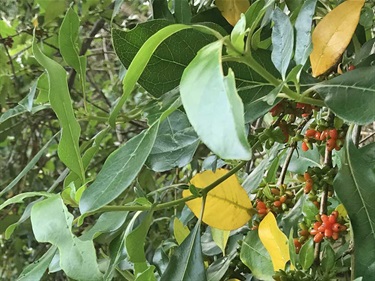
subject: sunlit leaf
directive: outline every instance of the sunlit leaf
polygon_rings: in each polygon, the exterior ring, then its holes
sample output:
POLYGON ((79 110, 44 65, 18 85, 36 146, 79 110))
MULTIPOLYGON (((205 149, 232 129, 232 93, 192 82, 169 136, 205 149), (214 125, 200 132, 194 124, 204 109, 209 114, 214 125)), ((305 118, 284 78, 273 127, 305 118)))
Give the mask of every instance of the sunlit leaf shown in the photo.
POLYGON ((225 256, 225 252, 226 244, 227 244, 230 232, 231 231, 218 229, 211 227, 211 231, 212 237, 216 244, 217 245, 219 246, 222 251, 224 256, 225 256))
POLYGON ((235 80, 233 71, 230 68, 227 76, 224 76, 223 70, 221 65, 222 41, 217 41, 208 45, 200 50, 197 55, 185 70, 181 79, 180 90, 182 103, 191 124, 203 142, 216 154, 224 159, 236 159, 247 160, 251 158, 251 150, 247 140, 245 131, 243 103, 236 90, 235 80))
POLYGON ((312 36, 313 50, 310 56, 313 77, 315 77, 325 73, 327 71, 336 63, 347 47, 359 22, 360 12, 365 0, 350 0, 345 1, 330 12, 320 21, 313 32, 312 36))
POLYGON ((102 276, 99 270, 96 258, 95 249, 92 240, 86 241, 82 241, 73 234, 71 228, 72 227, 73 215, 69 213, 60 196, 56 194, 52 197, 39 202, 35 203, 31 211, 31 221, 34 235, 38 242, 47 242, 58 247, 60 255, 60 266, 69 277, 79 280, 101 280, 102 276))
POLYGON ((250 6, 250 4, 248 0, 216 0, 215 3, 221 12, 224 18, 233 26, 237 23, 240 18, 241 13, 245 13, 246 11, 250 6))
MULTIPOLYGON (((207 194, 205 208, 203 218, 203 222, 212 227, 224 230, 233 230, 239 228, 249 221, 251 217, 250 210, 252 207, 251 202, 245 190, 241 186, 236 176, 233 175, 217 186, 207 194)), ((198 188, 204 188, 229 172, 225 169, 217 169, 215 173, 211 171, 205 171, 194 176, 191 181, 191 184, 198 188)), ((198 218, 200 215, 202 204, 202 198, 199 198, 186 202, 187 205, 198 218)), ((183 190, 183 197, 187 197, 191 195, 190 190, 183 190)))
POLYGON ((273 266, 275 271, 284 270, 286 262, 290 260, 289 250, 288 243, 288 239, 284 233, 279 229, 274 215, 270 211, 266 216, 259 225, 259 235, 260 239, 270 255, 272 260, 273 266))

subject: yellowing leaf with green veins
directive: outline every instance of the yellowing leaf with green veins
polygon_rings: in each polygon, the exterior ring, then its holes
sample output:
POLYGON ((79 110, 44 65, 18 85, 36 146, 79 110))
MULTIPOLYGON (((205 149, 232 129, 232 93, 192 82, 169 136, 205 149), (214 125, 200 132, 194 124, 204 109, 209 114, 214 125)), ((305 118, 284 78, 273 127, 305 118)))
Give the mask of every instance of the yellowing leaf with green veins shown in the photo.
MULTIPOLYGON (((217 186, 207 194, 204 212, 202 220, 203 222, 212 227, 223 230, 234 230, 246 224, 251 218, 250 210, 252 206, 251 202, 246 192, 240 184, 236 176, 233 175, 217 186)), ((203 188, 214 182, 230 171, 223 169, 217 169, 215 173, 212 171, 205 171, 196 175, 189 182, 198 188, 203 188)), ((200 216, 202 204, 202 198, 196 198, 196 199, 186 202, 187 206, 191 209, 195 216, 199 218, 200 216)), ((182 195, 185 197, 192 195, 191 190, 184 190, 182 195)))
POLYGON ((365 0, 347 0, 328 13, 318 24, 313 32, 312 36, 313 50, 310 56, 313 77, 315 77, 325 73, 333 66, 334 66, 349 44, 359 21, 360 13, 361 9, 364 4, 365 0))
POLYGON ((216 0, 215 3, 225 19, 233 26, 237 23, 240 18, 241 13, 245 13, 249 7, 250 5, 249 1, 247 0, 216 0))
POLYGON ((288 241, 288 239, 284 233, 278 228, 276 220, 273 214, 270 211, 266 216, 261 222, 258 229, 259 237, 264 246, 267 250, 271 258, 275 272, 281 269, 284 270, 286 262, 290 260, 288 241))
POLYGON ((181 245, 181 244, 189 234, 190 233, 189 228, 182 223, 178 218, 175 218, 174 221, 174 236, 178 244, 181 245))

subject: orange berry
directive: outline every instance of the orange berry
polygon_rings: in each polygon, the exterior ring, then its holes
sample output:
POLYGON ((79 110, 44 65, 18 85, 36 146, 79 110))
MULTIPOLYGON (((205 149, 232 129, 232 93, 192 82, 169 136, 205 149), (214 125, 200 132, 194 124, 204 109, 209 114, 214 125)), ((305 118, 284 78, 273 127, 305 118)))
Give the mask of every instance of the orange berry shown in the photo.
POLYGON ((320 243, 323 239, 324 235, 321 233, 317 233, 314 237, 314 239, 313 239, 315 243, 320 243))
POLYGON ((333 211, 331 214, 331 216, 334 216, 337 220, 338 215, 339 215, 338 211, 333 211))
POLYGON ((316 229, 312 229, 310 232, 311 235, 315 235, 320 232, 316 229))
POLYGON ((258 209, 258 214, 263 215, 268 213, 268 210, 264 208, 265 209, 258 209))
POLYGON ((255 207, 259 210, 262 209, 266 209, 267 208, 265 203, 262 201, 257 201, 257 207, 255 207))
POLYGON ((328 134, 327 130, 324 130, 321 134, 319 139, 322 141, 326 139, 327 138, 327 134, 328 134))
POLYGON ((321 134, 319 131, 317 131, 314 136, 316 140, 320 140, 321 134))
POLYGON ((310 137, 316 136, 315 135, 317 131, 313 129, 309 129, 307 130, 306 131, 305 136, 310 137))
POLYGON ((334 223, 336 224, 333 224, 332 228, 333 232, 339 232, 340 230, 340 226, 342 226, 338 223, 334 223))
POLYGON ((336 140, 338 137, 338 133, 336 129, 331 129, 330 131, 329 129, 329 134, 330 138, 336 140))
POLYGON ((284 195, 280 197, 280 201, 281 203, 285 203, 286 199, 287 201, 287 196, 284 195))
POLYGON ((351 71, 355 69, 356 67, 353 65, 349 65, 348 67, 348 71, 351 71))
POLYGON ((339 233, 335 232, 332 233, 332 237, 335 241, 336 240, 339 238, 339 233))
POLYGON ((333 233, 332 229, 327 229, 324 231, 324 235, 329 238, 330 237, 331 237, 333 233))
POLYGON ((332 224, 336 223, 336 217, 331 214, 328 218, 329 219, 329 223, 332 224))
POLYGON ((310 179, 311 179, 311 177, 309 173, 305 172, 304 175, 304 177, 305 181, 306 181, 310 179))
POLYGON ((329 220, 328 216, 324 214, 322 214, 321 217, 321 219, 323 223, 327 223, 329 220))
POLYGON ((304 142, 303 141, 301 147, 303 151, 308 151, 309 149, 308 145, 304 142))
POLYGON ((317 230, 318 230, 318 228, 323 224, 320 222, 316 222, 313 224, 313 228, 317 230))
POLYGON ((336 144, 336 139, 330 138, 332 139, 328 139, 326 143, 326 144, 328 151, 331 151, 335 148, 336 144))
POLYGON ((275 207, 280 207, 282 204, 282 202, 278 200, 277 201, 273 201, 275 202, 273 203, 275 207))
POLYGON ((308 236, 309 235, 309 231, 307 230, 302 230, 299 232, 300 236, 308 236))

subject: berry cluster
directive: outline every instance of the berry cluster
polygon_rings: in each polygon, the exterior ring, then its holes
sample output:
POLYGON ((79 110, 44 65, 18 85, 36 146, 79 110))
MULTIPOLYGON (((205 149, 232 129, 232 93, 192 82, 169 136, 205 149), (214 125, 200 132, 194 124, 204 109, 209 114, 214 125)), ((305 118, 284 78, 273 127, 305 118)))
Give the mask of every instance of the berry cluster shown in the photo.
POLYGON ((273 117, 278 116, 282 114, 288 115, 293 115, 296 117, 306 117, 310 115, 315 107, 309 104, 299 103, 292 102, 292 101, 283 100, 280 102, 271 109, 270 112, 273 117))
POLYGON ((307 226, 304 222, 299 223, 300 230, 299 232, 299 236, 298 238, 294 238, 293 240, 295 247, 297 255, 298 254, 303 244, 307 241, 310 236, 310 233, 307 226))
POLYGON ((320 217, 320 221, 318 221, 313 224, 313 228, 310 230, 310 234, 314 236, 314 242, 316 243, 320 243, 324 237, 327 238, 332 238, 333 240, 337 240, 342 232, 346 231, 346 229, 347 229, 345 225, 341 224, 337 221, 338 215, 339 215, 337 211, 334 211, 328 216, 324 214, 323 213, 320 217))
MULTIPOLYGON (((328 187, 328 190, 332 192, 332 188, 333 180, 337 172, 337 167, 331 168, 328 166, 324 166, 323 168, 315 167, 309 167, 303 176, 305 181, 304 192, 306 194, 311 193, 315 196, 317 189, 322 188, 326 186, 328 187)), ((318 204, 319 203, 312 199, 317 199, 314 197, 310 197, 311 201, 313 201, 315 205, 319 208, 318 204)))
POLYGON ((317 129, 309 128, 311 129, 306 130, 304 139, 303 140, 301 147, 303 151, 308 151, 306 150, 312 149, 312 144, 315 143, 320 144, 325 141, 328 151, 332 151, 334 149, 338 151, 342 148, 344 141, 344 135, 345 135, 344 131, 340 131, 340 132, 335 128, 328 128, 320 131, 317 129))

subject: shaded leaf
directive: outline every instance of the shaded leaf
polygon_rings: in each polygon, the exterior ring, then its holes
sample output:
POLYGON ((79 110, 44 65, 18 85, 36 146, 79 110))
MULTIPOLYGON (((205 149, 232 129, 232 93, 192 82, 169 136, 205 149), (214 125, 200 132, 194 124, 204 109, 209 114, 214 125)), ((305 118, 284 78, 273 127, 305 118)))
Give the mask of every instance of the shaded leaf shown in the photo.
POLYGON ((309 166, 312 167, 316 166, 320 167, 320 156, 318 148, 315 145, 312 150, 305 151, 299 150, 294 150, 292 157, 292 158, 288 167, 288 171, 299 174, 303 174, 307 169, 309 166))
POLYGON ((194 130, 191 126, 185 114, 180 111, 175 111, 161 123, 157 135, 154 145, 148 158, 146 164, 148 166, 153 170, 159 172, 170 170, 176 167, 183 167, 190 162, 199 144, 199 140, 194 130))
POLYGON ((313 77, 315 77, 325 73, 336 63, 345 50, 349 43, 359 22, 360 12, 365 0, 356 0, 354 1, 345 1, 330 12, 320 21, 314 30, 312 36, 313 50, 310 56, 313 77))
MULTIPOLYGON (((233 230, 242 226, 251 219, 250 210, 252 207, 251 202, 246 192, 240 185, 236 176, 233 175, 217 186, 207 194, 203 217, 202 221, 212 227, 224 230, 233 230)), ((198 188, 203 188, 207 186, 223 176, 230 171, 223 169, 217 169, 215 173, 211 171, 205 171, 196 175, 189 182, 198 188)), ((196 198, 185 203, 192 211, 196 217, 200 216, 202 204, 202 198, 196 198)), ((191 195, 190 190, 184 190, 182 194, 184 198, 191 195)))
POLYGON ((308 270, 310 268, 314 261, 314 243, 312 238, 311 238, 303 244, 300 250, 299 257, 299 262, 302 267, 304 270, 308 270))
POLYGON ((76 237, 71 231, 73 216, 68 211, 59 195, 55 195, 45 200, 35 203, 31 211, 31 221, 33 230, 35 237, 38 242, 47 242, 58 247, 60 255, 60 266, 67 276, 80 280, 101 280, 102 276, 99 270, 96 258, 95 248, 92 241, 83 241, 76 237))
POLYGON ((218 8, 221 12, 224 18, 233 26, 239 21, 241 14, 241 13, 245 13, 246 11, 250 6, 250 4, 248 0, 216 0, 215 3, 218 8))
POLYGON ((137 176, 148 156, 151 150, 155 140, 159 125, 158 120, 148 129, 130 140, 124 145, 112 153, 108 157, 101 170, 98 174, 95 181, 84 191, 79 204, 80 210, 82 214, 96 210, 118 197, 132 182, 137 176))
POLYGON ((348 135, 341 158, 342 165, 337 175, 334 180, 333 187, 348 213, 351 223, 354 239, 354 277, 363 277, 364 280, 371 280, 375 273, 375 203, 374 205, 375 191, 374 187, 375 179, 375 142, 360 149, 357 149, 350 138, 350 132, 348 135))
POLYGON ((71 170, 79 176, 84 181, 85 176, 79 147, 79 140, 81 129, 79 124, 75 117, 69 92, 67 81, 67 75, 65 70, 61 65, 44 55, 40 50, 36 43, 36 39, 34 38, 32 47, 35 58, 46 70, 49 84, 49 99, 52 109, 56 114, 60 123, 61 131, 61 136, 58 148, 58 154, 61 161, 71 170))
POLYGON ((278 228, 276 220, 273 214, 270 212, 264 218, 259 225, 259 237, 265 247, 270 255, 272 260, 274 270, 276 271, 280 270, 284 270, 286 262, 290 260, 288 244, 288 239, 284 233, 278 228))
POLYGON ((366 124, 375 121, 375 80, 372 78, 375 77, 375 66, 369 67, 359 68, 329 80, 317 84, 310 89, 319 93, 324 99, 325 104, 336 114, 344 120, 358 124, 366 124))
POLYGON ((211 263, 207 269, 207 281, 213 281, 222 280, 223 277, 227 271, 230 265, 232 260, 236 257, 236 252, 233 252, 232 254, 228 256, 224 256, 217 259, 213 262, 211 263))
POLYGON ((17 279, 17 281, 31 281, 40 280, 46 271, 54 256, 56 251, 57 251, 57 247, 53 246, 48 249, 48 250, 41 258, 34 262, 24 268, 20 275, 17 279))
POLYGON ((188 0, 180 0, 174 2, 174 15, 178 23, 188 24, 191 22, 192 14, 190 5, 188 0))
POLYGON ((274 280, 273 278, 274 272, 271 258, 269 254, 259 238, 257 230, 253 230, 248 232, 246 237, 243 242, 241 247, 240 256, 241 261, 251 270, 252 275, 257 278, 261 280, 269 281, 274 280))
POLYGON ((272 43, 273 47, 272 52, 272 61, 278 70, 281 74, 284 81, 285 79, 286 72, 293 54, 294 36, 293 26, 292 26, 288 16, 280 10, 277 6, 275 10, 274 10, 272 18, 274 22, 274 25, 272 29, 272 43))
POLYGON ((200 238, 200 221, 198 221, 196 225, 187 238, 183 242, 174 252, 166 269, 161 277, 161 281, 179 280, 190 281, 194 281, 198 280, 205 281, 206 277, 205 269, 203 261, 201 245, 200 238))
POLYGON ((222 41, 217 41, 208 45, 200 50, 197 55, 185 70, 181 79, 180 89, 182 102, 190 122, 200 138, 214 153, 224 159, 238 159, 247 160, 251 158, 251 150, 246 138, 243 113, 243 105, 241 100, 237 93, 233 71, 229 69, 228 76, 224 77, 221 65, 222 41))
POLYGON ((26 192, 14 196, 8 199, 3 203, 0 206, 0 210, 1 210, 10 205, 18 203, 22 203, 24 199, 37 196, 50 197, 54 196, 53 195, 53 194, 46 192, 26 192))

